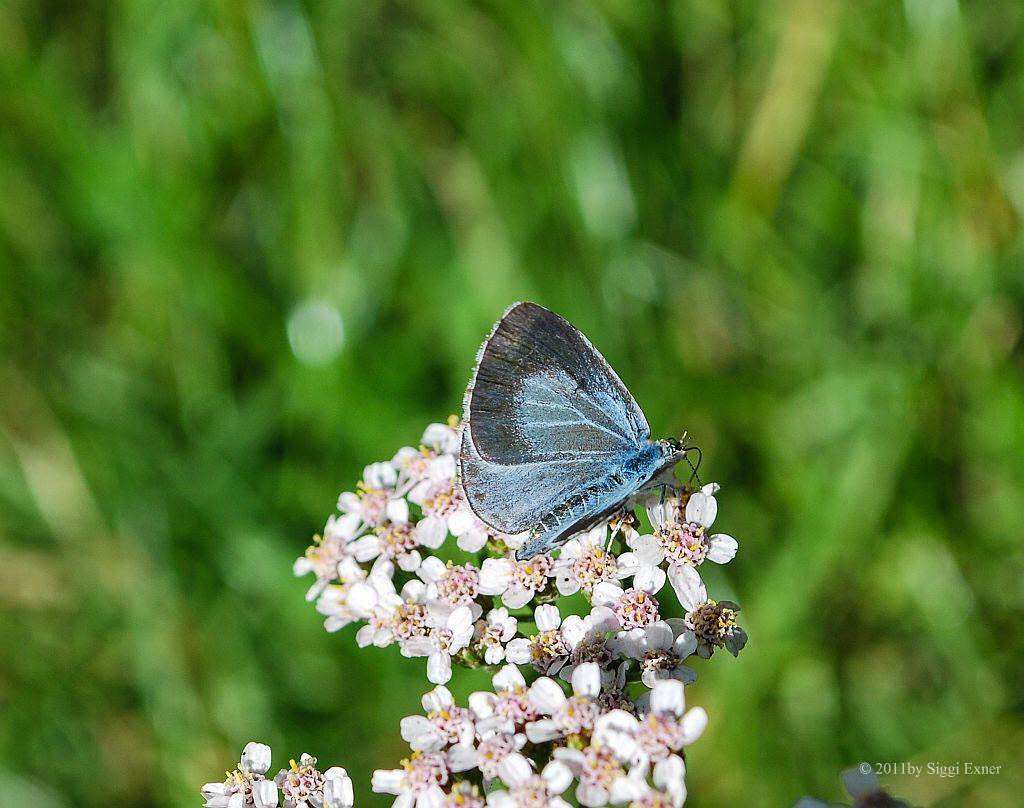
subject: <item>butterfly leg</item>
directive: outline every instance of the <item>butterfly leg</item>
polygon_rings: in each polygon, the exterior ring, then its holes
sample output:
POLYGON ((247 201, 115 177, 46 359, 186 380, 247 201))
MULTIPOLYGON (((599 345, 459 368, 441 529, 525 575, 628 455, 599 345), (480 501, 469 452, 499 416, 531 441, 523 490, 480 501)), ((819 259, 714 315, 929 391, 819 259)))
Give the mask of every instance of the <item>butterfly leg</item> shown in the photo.
POLYGON ((612 545, 617 536, 625 533, 624 527, 628 525, 634 528, 637 522, 634 511, 626 504, 610 515, 608 522, 610 530, 605 552, 610 554, 612 545))

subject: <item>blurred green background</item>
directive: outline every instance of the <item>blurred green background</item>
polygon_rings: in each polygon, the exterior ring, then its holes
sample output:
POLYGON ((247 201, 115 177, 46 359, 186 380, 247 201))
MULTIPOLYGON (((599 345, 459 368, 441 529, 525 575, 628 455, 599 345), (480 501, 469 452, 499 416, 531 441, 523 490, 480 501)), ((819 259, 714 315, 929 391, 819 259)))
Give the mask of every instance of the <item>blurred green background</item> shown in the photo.
MULTIPOLYGON (((705 475, 722 482, 720 526, 741 539, 736 562, 708 573, 715 590, 741 601, 751 642, 738 661, 722 655, 704 664, 690 700, 710 710, 710 729, 689 754, 690 806, 790 805, 802 794, 839 798, 839 769, 858 761, 1003 764, 1001 775, 882 779, 912 801, 929 806, 1017 806, 1024 786, 1024 529, 1024 351, 1024 6, 1017 2, 835 0, 628 2, 36 2, 13 0, 0 6, 0 803, 35 806, 198 806, 198 785, 223 775, 248 739, 270 742, 278 766, 305 750, 353 771, 359 805, 389 805, 368 789, 369 772, 403 757, 397 719, 418 710, 425 662, 355 647, 352 630, 328 636, 289 567, 365 464, 417 440, 425 424, 457 411, 478 343, 508 302, 529 298, 561 312, 593 338, 634 392, 658 435, 688 431, 705 451, 705 475)), ((461 695, 484 681, 464 676, 455 688, 461 695)))

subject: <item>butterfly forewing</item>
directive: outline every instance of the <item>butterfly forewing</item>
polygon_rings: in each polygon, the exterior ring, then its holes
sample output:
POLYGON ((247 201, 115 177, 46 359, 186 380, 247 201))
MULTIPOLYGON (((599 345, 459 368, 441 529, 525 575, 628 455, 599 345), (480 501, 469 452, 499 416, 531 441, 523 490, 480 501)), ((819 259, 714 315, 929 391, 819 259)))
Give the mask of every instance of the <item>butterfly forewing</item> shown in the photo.
POLYGON ((481 350, 476 371, 466 396, 465 419, 470 425, 474 447, 482 459, 506 465, 576 457, 582 454, 615 456, 635 451, 649 436, 649 427, 637 403, 604 358, 576 328, 554 313, 532 303, 518 303, 506 312, 481 350))

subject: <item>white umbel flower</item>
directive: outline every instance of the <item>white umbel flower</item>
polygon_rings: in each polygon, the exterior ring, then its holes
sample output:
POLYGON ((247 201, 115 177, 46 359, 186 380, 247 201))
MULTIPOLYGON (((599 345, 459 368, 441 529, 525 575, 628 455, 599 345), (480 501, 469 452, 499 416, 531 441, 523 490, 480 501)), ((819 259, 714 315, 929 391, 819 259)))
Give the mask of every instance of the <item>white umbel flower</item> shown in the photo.
POLYGON ((437 752, 415 752, 407 759, 402 761, 401 768, 392 770, 375 770, 372 776, 371 787, 374 793, 384 793, 396 795, 393 808, 439 808, 445 794, 441 787, 449 783, 451 772, 444 754, 437 752))
POLYGON ((632 587, 625 589, 619 584, 611 582, 603 582, 594 589, 592 601, 596 606, 604 606, 611 610, 616 617, 622 630, 628 630, 644 627, 660 619, 660 604, 653 593, 638 587, 632 587))
POLYGON ((422 705, 426 715, 411 716, 401 719, 401 735, 415 751, 438 751, 452 745, 472 743, 475 733, 475 726, 472 712, 468 709, 456 705, 450 691, 441 684, 423 696, 422 705))
POLYGON ((200 791, 206 800, 204 808, 245 808, 253 806, 264 808, 270 804, 271 792, 273 797, 273 805, 277 805, 277 786, 271 781, 266 781, 265 774, 271 765, 271 748, 265 744, 250 741, 244 748, 237 769, 229 773, 223 782, 205 784, 200 791))
POLYGON ((555 567, 557 589, 561 595, 568 596, 582 590, 589 593, 602 581, 619 580, 629 576, 632 571, 628 566, 620 566, 615 555, 606 550, 608 530, 605 522, 588 531, 577 535, 563 545, 555 567))
POLYGON ((638 575, 647 576, 651 567, 667 561, 670 567, 687 566, 695 567, 708 560, 721 564, 728 563, 735 556, 738 545, 734 538, 726 534, 710 534, 710 529, 717 515, 718 507, 715 495, 721 488, 715 482, 690 495, 681 513, 679 499, 671 498, 648 507, 648 514, 654 530, 653 535, 642 536, 631 545, 637 554, 639 566, 638 575))
POLYGON ((614 642, 616 650, 639 662, 641 670, 641 681, 648 687, 653 687, 657 681, 664 679, 676 679, 688 685, 696 680, 696 673, 683 662, 696 651, 697 641, 693 632, 686 628, 685 621, 676 617, 666 620, 660 620, 644 627, 620 633, 614 642))
POLYGON ((464 605, 471 605, 479 594, 480 571, 470 563, 455 565, 450 562, 446 564, 435 556, 428 556, 422 563, 416 574, 427 584, 427 600, 440 600, 453 608, 464 605))
POLYGON ((569 808, 569 804, 560 796, 572 783, 572 773, 566 765, 557 760, 549 762, 539 775, 535 773, 529 761, 518 752, 506 756, 499 767, 499 776, 509 790, 495 790, 488 795, 487 803, 490 808, 557 808, 569 808))
POLYGON ((592 742, 613 749, 621 761, 644 765, 669 758, 699 738, 707 724, 707 715, 703 708, 695 707, 687 711, 685 706, 684 685, 678 680, 657 681, 652 690, 641 701, 642 717, 638 718, 623 710, 613 710, 601 716, 596 723, 592 742))
POLYGON ((601 710, 597 700, 601 690, 602 677, 600 668, 594 663, 585 663, 576 667, 572 677, 573 695, 567 698, 560 684, 547 677, 541 677, 532 684, 529 690, 529 699, 536 712, 544 717, 527 724, 525 728, 527 738, 534 744, 590 733, 601 710))
POLYGON ((474 633, 474 612, 467 605, 451 610, 435 602, 428 605, 428 615, 427 619, 430 630, 426 636, 417 636, 405 641, 400 644, 402 654, 409 657, 428 656, 427 669, 427 679, 434 684, 446 684, 451 678, 452 672, 451 657, 469 645, 474 633))
POLYGON ((506 657, 512 664, 521 665, 530 662, 541 674, 556 673, 566 663, 570 650, 560 631, 562 620, 557 607, 549 603, 536 607, 534 614, 538 633, 529 638, 518 638, 511 641, 506 648, 506 657))
POLYGON ((680 757, 674 755, 655 764, 651 778, 654 784, 653 788, 647 783, 648 766, 634 766, 626 777, 620 778, 614 783, 611 792, 611 802, 618 805, 627 803, 638 808, 681 808, 687 796, 685 781, 685 764, 680 757))
POLYGON ((439 536, 429 535, 417 530, 418 526, 410 521, 408 504, 405 499, 398 498, 389 501, 385 519, 375 526, 373 532, 363 536, 351 543, 352 552, 359 563, 365 563, 382 556, 395 562, 399 568, 406 572, 416 572, 422 561, 422 556, 417 548, 423 546, 434 550, 444 542, 444 533, 439 536))
POLYGON ((601 669, 603 684, 608 687, 616 675, 613 669, 614 654, 609 644, 609 635, 619 630, 620 626, 618 620, 610 609, 603 606, 594 606, 588 616, 571 615, 566 617, 561 626, 561 634, 569 655, 568 663, 559 670, 559 677, 569 682, 577 665, 589 662, 597 663, 601 669))
POLYGON ((561 747, 554 750, 555 759, 565 763, 578 780, 575 796, 580 804, 589 808, 601 808, 609 803, 618 781, 626 777, 626 772, 613 749, 596 741, 583 748, 561 747))
POLYGON ((507 664, 492 677, 493 692, 481 691, 472 693, 469 698, 469 705, 477 719, 477 733, 482 739, 493 733, 513 734, 523 729, 526 723, 534 720, 539 716, 530 700, 524 676, 514 664, 507 664))
POLYGON ((518 561, 508 558, 497 559, 491 558, 483 560, 480 575, 480 593, 490 595, 500 595, 505 605, 512 609, 522 608, 539 592, 545 589, 555 573, 555 562, 548 554, 541 554, 524 561, 518 561))
POLYGON ((311 572, 315 573, 316 579, 306 594, 307 601, 315 601, 325 587, 339 578, 345 582, 354 574, 358 575, 353 568, 355 564, 350 543, 356 536, 357 525, 353 523, 344 523, 342 519, 335 515, 330 515, 322 536, 315 536, 312 544, 306 551, 304 555, 296 560, 293 565, 294 576, 301 577, 311 572))
POLYGON ((744 630, 737 625, 738 606, 730 601, 716 601, 709 598, 706 588, 697 571, 689 566, 677 566, 669 569, 669 579, 681 604, 686 611, 685 626, 695 633, 697 641, 697 654, 706 658, 711 656, 716 647, 726 647, 735 657, 746 644, 747 636, 744 630))
POLYGON ((345 533, 355 534, 365 529, 378 527, 390 517, 389 508, 395 497, 395 485, 397 481, 397 473, 391 464, 382 462, 369 465, 364 470, 363 477, 357 487, 357 492, 343 492, 339 497, 337 506, 342 515, 339 529, 345 533))
POLYGON ((290 768, 281 770, 274 780, 268 780, 264 777, 271 764, 271 748, 263 743, 251 742, 243 749, 238 769, 229 774, 223 783, 206 784, 202 789, 207 808, 277 808, 280 796, 284 796, 284 808, 353 808, 353 786, 345 770, 339 767, 333 767, 322 773, 316 767, 316 758, 304 753, 299 762, 291 761, 290 768))
POLYGON ((484 661, 490 665, 500 664, 506 657, 506 644, 514 638, 517 630, 517 618, 510 616, 508 610, 502 607, 490 610, 484 621, 477 621, 475 629, 475 641, 483 651, 484 661))

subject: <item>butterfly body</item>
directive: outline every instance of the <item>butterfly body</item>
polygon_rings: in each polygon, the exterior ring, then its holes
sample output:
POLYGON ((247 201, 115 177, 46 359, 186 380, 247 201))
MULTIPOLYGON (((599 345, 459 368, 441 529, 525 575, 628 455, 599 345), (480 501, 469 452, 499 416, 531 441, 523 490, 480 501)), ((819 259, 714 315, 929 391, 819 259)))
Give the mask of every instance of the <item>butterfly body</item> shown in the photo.
POLYGON ((474 375, 466 394, 460 455, 460 478, 469 505, 484 522, 499 531, 511 534, 529 531, 528 541, 516 554, 521 560, 551 549, 610 516, 645 488, 658 483, 685 454, 679 441, 652 441, 644 414, 608 363, 580 332, 558 315, 529 302, 510 306, 482 346, 474 375))

